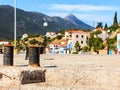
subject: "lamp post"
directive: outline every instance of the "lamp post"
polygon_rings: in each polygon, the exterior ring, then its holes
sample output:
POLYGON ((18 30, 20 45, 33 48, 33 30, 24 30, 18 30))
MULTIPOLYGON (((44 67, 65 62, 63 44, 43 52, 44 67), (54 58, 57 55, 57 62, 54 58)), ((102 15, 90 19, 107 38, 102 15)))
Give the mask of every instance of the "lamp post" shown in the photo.
POLYGON ((108 44, 107 49, 107 53, 109 56, 109 38, 110 30, 108 30, 107 33, 107 46, 108 44))
MULTIPOLYGON (((46 51, 45 48, 46 50, 46 45, 47 41, 46 38, 47 40, 46 34, 45 32, 44 44, 44 55, 45 53, 46 55, 46 51)), ((44 22, 43 25, 45 28, 46 29, 48 25, 48 23, 46 22, 44 22)), ((47 33, 47 30, 46 31, 47 33)))
POLYGON ((17 45, 16 32, 16 8, 17 4, 16 6, 16 0, 14 0, 14 52, 15 54, 19 51, 17 49, 17 45))
POLYGON ((16 0, 14 0, 14 48, 16 48, 16 0))

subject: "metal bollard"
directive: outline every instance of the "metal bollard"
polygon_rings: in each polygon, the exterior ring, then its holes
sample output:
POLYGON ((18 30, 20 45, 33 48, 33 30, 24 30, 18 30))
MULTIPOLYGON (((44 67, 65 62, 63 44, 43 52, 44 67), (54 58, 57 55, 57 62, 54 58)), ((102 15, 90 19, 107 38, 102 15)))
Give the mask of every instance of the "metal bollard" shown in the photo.
POLYGON ((39 53, 39 46, 34 45, 30 45, 29 48, 29 64, 30 66, 39 67, 40 66, 39 61, 39 57, 40 59, 39 55, 40 51, 39 53))
POLYGON ((44 47, 42 47, 44 46, 40 47, 40 54, 43 54, 44 52, 44 47))
POLYGON ((9 66, 13 66, 13 51, 14 53, 13 46, 11 45, 4 45, 3 60, 3 65, 9 66))

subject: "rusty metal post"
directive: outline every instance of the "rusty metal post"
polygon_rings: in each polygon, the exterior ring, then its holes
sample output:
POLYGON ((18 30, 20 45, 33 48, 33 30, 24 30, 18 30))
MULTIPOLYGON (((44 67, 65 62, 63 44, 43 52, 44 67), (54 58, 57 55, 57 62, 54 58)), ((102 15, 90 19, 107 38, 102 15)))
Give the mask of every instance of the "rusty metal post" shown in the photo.
POLYGON ((12 45, 4 45, 3 60, 3 65, 9 66, 13 66, 13 56, 14 50, 12 49, 14 49, 12 45))
POLYGON ((40 66, 39 61, 40 58, 39 53, 40 53, 39 50, 39 46, 34 45, 30 45, 29 48, 29 65, 35 67, 39 67, 40 66))
POLYGON ((42 45, 40 48, 40 54, 44 54, 44 47, 42 45))

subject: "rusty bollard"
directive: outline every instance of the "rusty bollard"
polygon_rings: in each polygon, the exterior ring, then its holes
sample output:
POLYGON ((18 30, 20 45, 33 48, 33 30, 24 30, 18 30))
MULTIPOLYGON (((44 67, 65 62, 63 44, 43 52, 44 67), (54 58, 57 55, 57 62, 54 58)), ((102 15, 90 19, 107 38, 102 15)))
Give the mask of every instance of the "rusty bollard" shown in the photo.
POLYGON ((29 45, 29 65, 35 67, 39 67, 40 66, 39 61, 40 58, 39 53, 40 53, 39 50, 39 46, 35 45, 29 45))
POLYGON ((38 48, 40 48, 40 54, 44 54, 44 47, 42 46, 38 48))
POLYGON ((6 44, 8 45, 4 45, 3 60, 3 65, 9 66, 13 66, 13 56, 14 50, 12 49, 14 49, 12 45, 6 44))

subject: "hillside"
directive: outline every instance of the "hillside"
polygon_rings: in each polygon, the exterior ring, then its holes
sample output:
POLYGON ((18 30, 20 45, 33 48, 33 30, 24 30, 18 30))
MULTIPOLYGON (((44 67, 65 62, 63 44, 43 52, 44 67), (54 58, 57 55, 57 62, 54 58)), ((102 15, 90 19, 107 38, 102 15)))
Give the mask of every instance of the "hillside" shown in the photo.
MULTIPOLYGON (((46 31, 51 31, 58 32, 60 30, 70 29, 74 28, 85 29, 90 29, 91 31, 92 27, 86 24, 79 20, 77 20, 78 21, 80 22, 76 22, 76 20, 77 18, 76 19, 72 19, 72 21, 67 20, 64 18, 62 18, 57 16, 51 17, 41 13, 35 12, 28 12, 17 8, 16 12, 17 18, 16 16, 17 20, 17 37, 21 37, 21 35, 25 33, 32 34, 37 34, 35 33, 41 34, 45 34, 46 31), (46 20, 48 23, 48 27, 45 29, 43 26, 43 24, 46 20), (74 23, 75 22, 77 23, 74 23)), ((13 40, 14 34, 14 8, 10 6, 5 5, 1 5, 0 8, 0 40, 6 39, 9 40, 13 40)))

